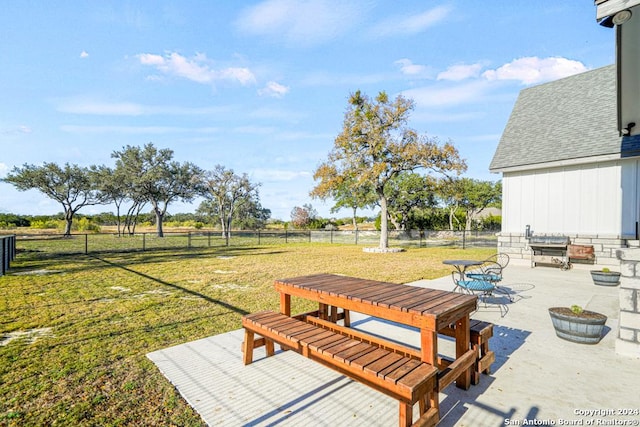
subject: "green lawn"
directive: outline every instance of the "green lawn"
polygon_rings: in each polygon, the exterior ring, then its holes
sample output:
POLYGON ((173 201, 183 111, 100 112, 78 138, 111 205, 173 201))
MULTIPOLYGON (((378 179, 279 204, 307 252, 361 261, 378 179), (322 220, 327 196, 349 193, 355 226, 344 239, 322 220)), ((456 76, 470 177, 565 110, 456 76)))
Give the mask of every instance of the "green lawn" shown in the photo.
MULTIPOLYGON (((289 243, 281 245, 178 249, 125 253, 103 253, 96 255, 56 255, 31 249, 19 253, 8 274, 0 279, 0 425, 32 426, 53 425, 158 425, 203 425, 201 420, 145 356, 148 352, 240 328, 242 314, 263 309, 278 309, 278 298, 273 289, 273 279, 321 272, 336 273, 399 283, 448 275, 451 269, 440 262, 447 258, 484 259, 496 249, 414 248, 398 254, 370 254, 353 245, 289 243)), ((294 301, 293 311, 311 310, 310 305, 294 301)))

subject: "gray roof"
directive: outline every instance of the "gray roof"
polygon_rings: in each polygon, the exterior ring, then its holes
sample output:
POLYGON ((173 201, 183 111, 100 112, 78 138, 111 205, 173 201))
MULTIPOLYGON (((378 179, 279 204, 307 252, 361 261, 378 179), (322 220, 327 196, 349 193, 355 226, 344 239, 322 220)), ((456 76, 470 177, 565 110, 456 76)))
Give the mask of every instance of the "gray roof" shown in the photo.
POLYGON ((522 90, 519 95, 490 165, 490 171, 497 172, 510 168, 529 168, 533 165, 542 166, 551 162, 568 161, 621 153, 621 138, 617 132, 616 71, 615 65, 608 66, 522 90))

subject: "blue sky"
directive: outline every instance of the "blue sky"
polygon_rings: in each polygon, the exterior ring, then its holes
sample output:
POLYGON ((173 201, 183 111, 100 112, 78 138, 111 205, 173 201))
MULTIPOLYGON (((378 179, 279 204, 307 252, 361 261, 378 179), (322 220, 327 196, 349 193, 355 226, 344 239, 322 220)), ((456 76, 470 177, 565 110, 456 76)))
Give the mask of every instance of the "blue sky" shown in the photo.
MULTIPOLYGON (((141 146, 151 141, 156 147, 173 149, 176 160, 193 162, 206 170, 220 164, 261 183, 261 205, 272 210, 272 217, 289 220, 292 208, 310 202, 322 216, 348 217, 350 212, 328 213, 332 204, 309 198, 315 168, 326 158, 341 128, 349 94, 359 89, 372 96, 383 90, 395 97, 398 93, 416 101, 409 125, 420 132, 453 143, 469 164, 465 176, 492 181, 501 178, 488 170, 489 164, 520 89, 614 63, 614 31, 597 25, 593 1, 412 1, 324 0, 210 1, 144 1, 56 1, 3 2, 0 18, 0 178, 16 166, 46 162, 112 166, 111 153, 128 145, 141 146)), ((55 214, 63 209, 36 191, 18 192, 10 184, 0 183, 0 213, 55 214)), ((200 201, 170 205, 169 213, 194 211, 200 201)), ((115 210, 110 206, 94 206, 79 211, 88 214, 115 210)))

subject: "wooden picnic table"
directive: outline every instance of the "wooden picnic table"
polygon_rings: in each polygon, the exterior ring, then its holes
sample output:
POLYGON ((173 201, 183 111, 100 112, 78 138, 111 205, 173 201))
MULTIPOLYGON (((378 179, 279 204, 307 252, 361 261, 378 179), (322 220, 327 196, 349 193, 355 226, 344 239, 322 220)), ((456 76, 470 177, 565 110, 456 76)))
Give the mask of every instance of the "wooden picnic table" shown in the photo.
MULTIPOLYGON (((444 370, 447 366, 439 364, 437 343, 438 331, 455 324, 456 359, 461 358, 469 351, 470 333, 469 315, 476 309, 477 296, 406 285, 376 281, 331 274, 317 274, 284 279, 275 280, 275 288, 280 294, 280 309, 282 314, 291 316, 291 295, 311 300, 325 305, 339 307, 345 310, 353 311, 415 327, 420 330, 420 355, 422 361, 444 370)), ((471 369, 465 369, 455 380, 458 387, 468 390, 471 380, 471 369)))

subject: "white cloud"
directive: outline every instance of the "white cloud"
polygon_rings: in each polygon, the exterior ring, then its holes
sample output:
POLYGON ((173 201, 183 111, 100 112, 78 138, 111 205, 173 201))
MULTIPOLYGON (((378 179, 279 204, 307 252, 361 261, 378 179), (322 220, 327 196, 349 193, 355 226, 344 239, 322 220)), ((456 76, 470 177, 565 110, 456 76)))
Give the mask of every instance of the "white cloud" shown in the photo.
POLYGON ((478 77, 481 69, 482 69, 482 64, 477 64, 468 65, 464 64, 453 65, 449 67, 445 71, 441 72, 437 75, 437 80, 441 80, 460 81, 465 79, 478 77))
POLYGON ((100 115, 134 116, 143 115, 145 110, 143 106, 139 104, 126 102, 116 103, 88 102, 83 102, 67 101, 58 106, 58 111, 63 112, 77 114, 100 115))
POLYGON ((405 75, 412 77, 428 77, 430 73, 430 68, 424 65, 414 64, 410 59, 404 58, 394 62, 395 65, 399 66, 401 72, 405 75))
POLYGON ((0 162, 0 177, 4 177, 8 173, 9 169, 9 167, 5 164, 0 162))
POLYGON ((80 58, 84 58, 82 59, 89 57, 89 53, 83 50, 80 54, 80 58))
POLYGON ((246 86, 255 83, 256 79, 254 75, 248 68, 242 67, 230 67, 219 69, 214 69, 210 61, 205 54, 199 53, 190 58, 188 58, 175 52, 170 52, 163 56, 155 54, 143 53, 136 56, 142 65, 150 66, 155 68, 166 76, 182 78, 202 84, 212 84, 218 81, 227 81, 236 82, 246 86))
POLYGON ((272 97, 281 98, 290 91, 289 87, 285 86, 273 81, 269 81, 264 88, 258 90, 258 94, 262 96, 268 96, 272 97))
POLYGON ((76 98, 71 98, 61 101, 57 107, 57 111, 67 113, 77 114, 96 115, 130 116, 153 115, 213 115, 228 112, 231 108, 226 106, 201 107, 161 106, 147 105, 129 102, 110 102, 98 101, 80 97, 76 98))
POLYGON ((0 134, 5 135, 14 135, 25 134, 29 134, 33 132, 31 128, 25 125, 21 125, 13 128, 0 129, 0 134))
POLYGON ((351 1, 347 2, 339 0, 309 0, 304 2, 296 0, 266 0, 256 5, 244 9, 236 23, 237 28, 245 34, 281 38, 289 44, 306 46, 320 44, 334 39, 350 30, 358 21, 363 13, 357 2, 351 1))
POLYGON ((439 6, 418 14, 391 17, 374 26, 370 31, 371 35, 377 37, 382 36, 409 35, 417 34, 424 31, 433 26, 446 19, 451 12, 452 8, 448 6, 439 6))
POLYGON ((506 64, 494 70, 487 70, 481 75, 489 81, 498 80, 517 80, 526 85, 540 83, 550 81, 580 73, 588 70, 586 66, 580 62, 561 57, 550 57, 546 58, 530 57, 523 57, 506 64))

